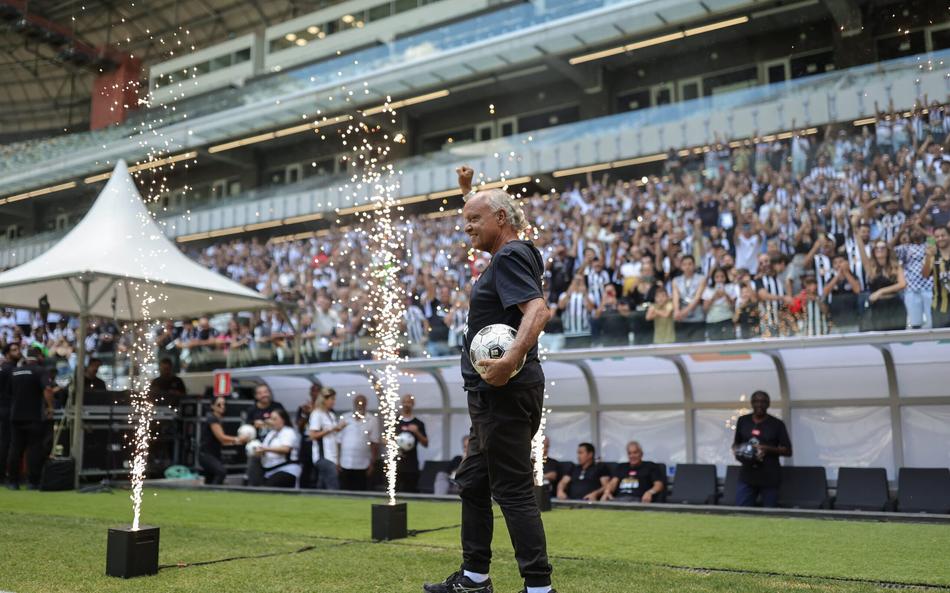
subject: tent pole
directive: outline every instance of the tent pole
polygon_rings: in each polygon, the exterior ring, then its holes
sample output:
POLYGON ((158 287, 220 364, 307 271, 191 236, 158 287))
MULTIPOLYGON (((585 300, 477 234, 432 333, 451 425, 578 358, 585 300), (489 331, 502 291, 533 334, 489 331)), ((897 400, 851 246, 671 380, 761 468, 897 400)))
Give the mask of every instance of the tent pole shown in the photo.
POLYGON ((77 339, 77 357, 75 395, 71 444, 71 454, 75 461, 76 472, 74 478, 74 486, 77 490, 80 486, 80 476, 83 458, 83 429, 82 414, 85 385, 84 381, 85 361, 85 340, 88 323, 89 305, 89 296, 91 279, 85 278, 80 278, 82 285, 82 292, 80 304, 80 321, 77 339))

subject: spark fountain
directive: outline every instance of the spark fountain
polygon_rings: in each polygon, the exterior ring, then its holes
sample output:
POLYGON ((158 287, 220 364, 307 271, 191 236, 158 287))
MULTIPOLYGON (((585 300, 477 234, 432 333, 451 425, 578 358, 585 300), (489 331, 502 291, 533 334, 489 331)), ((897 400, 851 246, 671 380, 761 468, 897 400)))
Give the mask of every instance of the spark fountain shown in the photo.
MULTIPOLYGON (((400 539, 407 536, 407 504, 396 502, 396 478, 398 447, 396 443, 396 427, 398 420, 401 352, 405 338, 400 328, 405 310, 405 291, 400 278, 405 262, 406 234, 396 197, 400 172, 384 161, 389 153, 388 136, 380 127, 360 120, 339 131, 343 145, 349 147, 352 155, 350 161, 357 168, 350 180, 357 190, 366 189, 370 191, 373 208, 362 213, 363 234, 371 253, 369 269, 360 272, 370 292, 370 313, 363 321, 369 325, 375 343, 373 359, 384 363, 384 367, 370 372, 370 379, 379 401, 385 447, 384 467, 387 482, 388 504, 372 506, 372 536, 374 540, 400 539), (395 214, 401 218, 394 222, 395 214)), ((386 115, 393 116, 387 105, 386 115)))

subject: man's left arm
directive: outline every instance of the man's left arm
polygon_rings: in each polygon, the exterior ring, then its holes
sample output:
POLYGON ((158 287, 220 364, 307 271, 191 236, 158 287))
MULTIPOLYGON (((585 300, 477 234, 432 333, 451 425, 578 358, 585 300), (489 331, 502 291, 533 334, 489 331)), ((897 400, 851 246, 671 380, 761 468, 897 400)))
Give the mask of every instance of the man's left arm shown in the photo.
POLYGON ((778 456, 792 456, 792 446, 784 423, 781 423, 778 438, 778 443, 776 446, 764 445, 759 445, 764 454, 770 454, 778 456))
POLYGON ((420 422, 416 426, 415 435, 419 444, 422 446, 427 447, 429 442, 426 432, 424 423, 420 422))

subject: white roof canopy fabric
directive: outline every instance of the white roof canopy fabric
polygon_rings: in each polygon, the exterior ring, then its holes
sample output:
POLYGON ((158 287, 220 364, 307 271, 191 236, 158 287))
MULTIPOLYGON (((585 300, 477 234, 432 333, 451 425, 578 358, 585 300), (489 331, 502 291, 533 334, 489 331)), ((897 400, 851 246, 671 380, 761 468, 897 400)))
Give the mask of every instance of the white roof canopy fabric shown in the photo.
POLYGON ((36 309, 41 295, 47 295, 51 311, 113 318, 112 297, 116 299, 115 316, 121 320, 139 320, 143 318, 141 294, 165 295, 151 306, 149 317, 159 319, 231 311, 260 309, 273 303, 260 294, 204 267, 185 256, 163 232, 146 208, 124 161, 120 160, 102 192, 81 222, 48 251, 38 257, 0 275, 0 305, 36 309), (89 311, 81 311, 82 279, 89 279, 89 311))

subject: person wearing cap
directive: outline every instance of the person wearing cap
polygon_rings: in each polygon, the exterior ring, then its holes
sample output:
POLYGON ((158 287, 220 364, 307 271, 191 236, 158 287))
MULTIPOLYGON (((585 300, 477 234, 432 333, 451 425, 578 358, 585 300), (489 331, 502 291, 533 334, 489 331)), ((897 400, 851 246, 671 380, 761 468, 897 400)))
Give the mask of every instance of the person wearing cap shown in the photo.
POLYGON ((878 238, 892 244, 896 241, 897 237, 907 218, 905 213, 900 210, 900 204, 898 198, 890 193, 886 193, 878 200, 878 204, 883 207, 884 213, 877 218, 876 223, 879 232, 878 238))

